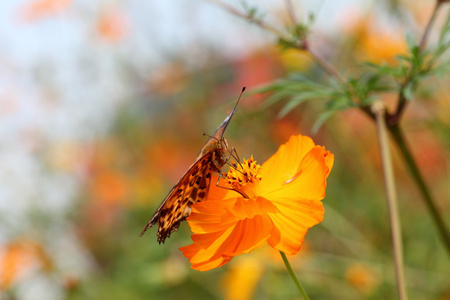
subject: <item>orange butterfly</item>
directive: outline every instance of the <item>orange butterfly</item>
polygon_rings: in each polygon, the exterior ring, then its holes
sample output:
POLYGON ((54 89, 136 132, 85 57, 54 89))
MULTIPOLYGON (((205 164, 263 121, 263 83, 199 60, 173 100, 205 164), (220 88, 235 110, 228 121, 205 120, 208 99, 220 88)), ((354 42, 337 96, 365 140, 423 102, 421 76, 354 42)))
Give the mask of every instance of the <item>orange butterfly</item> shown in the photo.
POLYGON ((202 148, 194 163, 171 190, 142 231, 141 236, 145 233, 146 230, 158 223, 158 228, 157 235, 159 243, 164 243, 165 239, 169 237, 171 233, 177 230, 181 222, 189 216, 191 211, 190 206, 197 202, 205 200, 208 194, 211 181, 212 173, 216 172, 220 174, 221 169, 227 161, 226 154, 228 147, 226 140, 223 137, 224 132, 235 112, 240 99, 246 87, 244 87, 234 108, 221 124, 214 134, 206 143, 202 148))

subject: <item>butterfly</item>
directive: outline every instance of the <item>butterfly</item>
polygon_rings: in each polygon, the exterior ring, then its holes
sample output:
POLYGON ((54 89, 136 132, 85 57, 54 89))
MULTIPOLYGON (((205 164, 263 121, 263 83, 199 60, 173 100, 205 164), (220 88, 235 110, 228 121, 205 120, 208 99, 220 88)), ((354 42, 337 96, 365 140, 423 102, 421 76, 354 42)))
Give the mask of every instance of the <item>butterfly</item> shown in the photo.
POLYGON ((244 86, 234 108, 220 125, 212 137, 211 136, 201 150, 195 161, 174 187, 173 187, 144 228, 140 235, 142 236, 148 229, 158 223, 157 238, 159 244, 164 243, 165 239, 169 237, 171 233, 178 230, 179 224, 190 215, 191 210, 190 208, 192 204, 205 200, 208 194, 211 183, 212 173, 220 173, 221 169, 227 161, 226 154, 228 150, 227 142, 223 135, 231 119, 235 113, 242 94, 245 90, 244 86))

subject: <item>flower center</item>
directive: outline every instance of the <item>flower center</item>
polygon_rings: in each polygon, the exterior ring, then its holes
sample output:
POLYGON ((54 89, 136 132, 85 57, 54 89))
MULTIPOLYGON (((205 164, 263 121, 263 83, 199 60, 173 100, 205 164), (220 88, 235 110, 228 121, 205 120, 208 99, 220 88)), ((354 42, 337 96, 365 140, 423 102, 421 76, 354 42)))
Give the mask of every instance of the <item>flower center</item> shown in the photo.
POLYGON ((245 194, 245 190, 244 186, 250 183, 251 184, 261 181, 262 177, 259 173, 260 173, 261 166, 253 159, 252 155, 250 159, 246 159, 241 163, 236 163, 232 160, 232 166, 226 175, 224 172, 225 180, 228 186, 237 191, 241 193, 245 194))

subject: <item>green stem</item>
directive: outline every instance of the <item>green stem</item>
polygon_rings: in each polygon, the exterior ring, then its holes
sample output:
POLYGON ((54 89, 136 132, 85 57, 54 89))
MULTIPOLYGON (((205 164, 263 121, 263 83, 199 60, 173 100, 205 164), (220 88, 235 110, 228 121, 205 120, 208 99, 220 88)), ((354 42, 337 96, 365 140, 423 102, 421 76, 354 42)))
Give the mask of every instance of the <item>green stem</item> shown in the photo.
POLYGON ((421 174, 405 140, 402 132, 398 124, 389 127, 388 128, 393 137, 395 142, 400 150, 402 154, 410 174, 420 191, 434 222, 437 227, 449 255, 450 255, 450 234, 448 229, 438 209, 435 204, 430 192, 421 174))
POLYGON ((287 258, 285 254, 285 253, 280 251, 281 256, 286 267, 290 275, 298 289, 300 293, 305 300, 310 300, 303 287, 298 280, 287 258))
POLYGON ((407 300, 406 286, 404 276, 403 253, 400 220, 398 212, 398 205, 392 161, 389 145, 386 125, 385 114, 386 109, 382 101, 375 101, 372 106, 372 111, 376 117, 377 133, 380 151, 386 196, 388 206, 391 235, 395 269, 397 287, 398 297, 401 300, 407 300))

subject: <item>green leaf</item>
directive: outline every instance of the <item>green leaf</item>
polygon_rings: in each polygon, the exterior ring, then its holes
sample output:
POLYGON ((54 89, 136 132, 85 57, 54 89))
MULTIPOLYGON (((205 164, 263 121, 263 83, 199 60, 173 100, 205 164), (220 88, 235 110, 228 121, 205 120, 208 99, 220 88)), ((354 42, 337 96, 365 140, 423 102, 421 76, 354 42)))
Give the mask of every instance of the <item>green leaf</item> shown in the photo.
POLYGON ((275 91, 280 89, 280 85, 283 84, 279 81, 274 81, 274 82, 264 85, 254 89, 249 93, 252 94, 257 94, 271 92, 275 91))
POLYGON ((449 13, 440 33, 439 40, 438 44, 441 45, 444 41, 445 43, 445 39, 449 37, 448 36, 450 32, 450 15, 449 13))
POLYGON ((408 82, 401 92, 402 92, 406 99, 408 100, 412 100, 414 96, 414 85, 412 81, 408 82))
POLYGON ((289 113, 296 107, 306 100, 308 99, 298 100, 296 100, 292 99, 283 107, 277 115, 278 118, 283 118, 289 113))
POLYGON ((302 103, 308 100, 312 100, 311 95, 310 93, 304 93, 297 96, 293 97, 292 98, 292 99, 288 101, 288 103, 282 108, 278 114, 279 119, 284 117, 296 107, 302 103))
POLYGON ((274 104, 291 96, 293 94, 289 91, 285 90, 282 90, 275 92, 265 100, 261 107, 262 109, 266 109, 270 106, 274 104))
POLYGON ((405 38, 407 46, 409 50, 414 49, 412 48, 416 47, 417 43, 415 39, 416 38, 411 35, 412 34, 407 34, 405 38))
POLYGON ((311 131, 312 131, 313 134, 316 134, 322 125, 330 118, 338 112, 338 110, 328 110, 330 111, 326 111, 320 114, 318 118, 314 124, 311 131))

